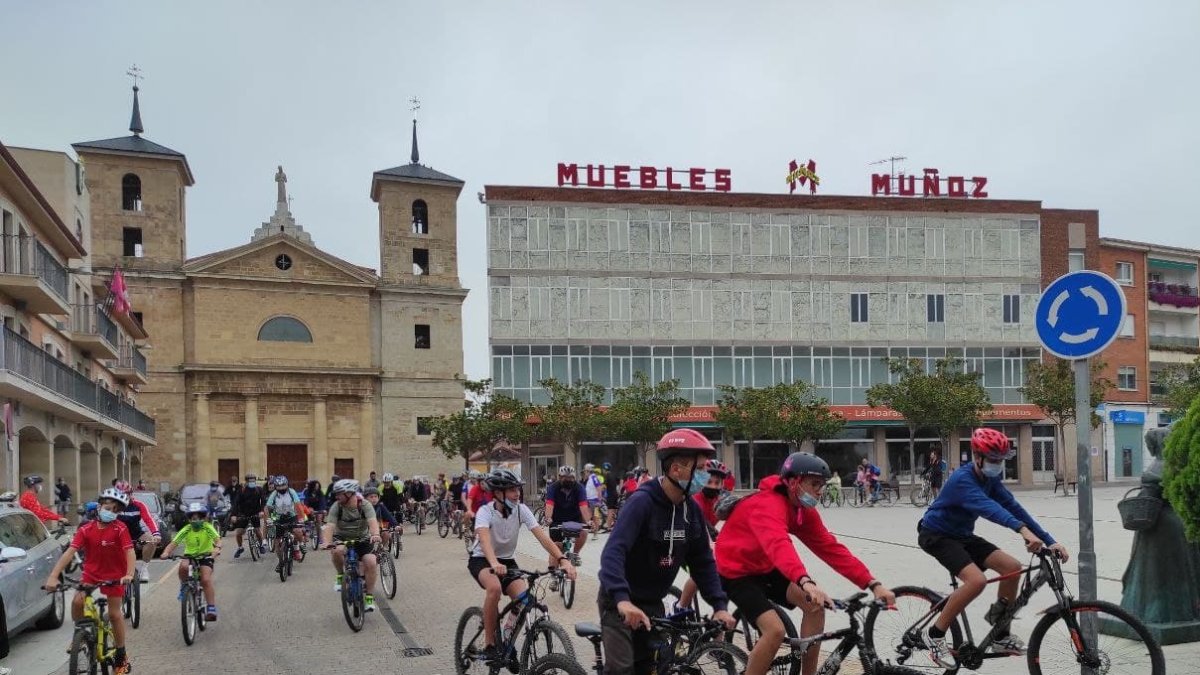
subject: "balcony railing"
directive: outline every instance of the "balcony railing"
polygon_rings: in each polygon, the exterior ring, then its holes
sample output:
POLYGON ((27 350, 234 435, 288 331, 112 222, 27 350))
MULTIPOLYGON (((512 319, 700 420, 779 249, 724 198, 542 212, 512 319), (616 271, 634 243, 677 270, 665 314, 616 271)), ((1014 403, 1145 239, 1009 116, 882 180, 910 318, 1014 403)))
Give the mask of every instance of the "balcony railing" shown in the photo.
POLYGON ((146 436, 155 438, 155 421, 150 417, 65 364, 57 360, 18 334, 5 327, 0 332, 0 368, 48 389, 102 416, 125 425, 146 436))
POLYGON ((118 328, 111 318, 95 304, 72 304, 72 316, 71 329, 73 333, 91 334, 98 335, 107 340, 109 344, 115 347, 118 342, 118 328))
POLYGON ((1197 294, 1197 289, 1187 284, 1177 284, 1161 282, 1149 282, 1148 287, 1148 294, 1151 301, 1183 308, 1200 307, 1200 298, 1197 294))
POLYGON ((1149 340, 1150 346, 1160 348, 1176 350, 1195 350, 1200 353, 1200 337, 1192 336, 1160 336, 1150 335, 1149 340))
POLYGON ((132 370, 138 373, 143 377, 147 377, 147 361, 145 356, 137 347, 127 344, 121 348, 119 357, 116 364, 119 368, 132 370))

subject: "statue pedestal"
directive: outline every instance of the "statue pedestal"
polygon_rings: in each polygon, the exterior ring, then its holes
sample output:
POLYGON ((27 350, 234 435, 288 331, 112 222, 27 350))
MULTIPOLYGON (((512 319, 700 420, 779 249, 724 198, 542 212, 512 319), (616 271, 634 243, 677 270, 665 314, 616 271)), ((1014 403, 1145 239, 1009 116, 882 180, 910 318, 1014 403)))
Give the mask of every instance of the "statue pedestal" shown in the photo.
MULTIPOLYGON (((1145 623, 1146 627, 1160 646, 1182 643, 1200 641, 1200 621, 1192 621, 1188 622, 1158 623, 1145 623)), ((1098 630, 1102 634, 1132 639, 1136 639, 1134 635, 1129 634, 1128 627, 1123 623, 1101 620, 1098 630)))

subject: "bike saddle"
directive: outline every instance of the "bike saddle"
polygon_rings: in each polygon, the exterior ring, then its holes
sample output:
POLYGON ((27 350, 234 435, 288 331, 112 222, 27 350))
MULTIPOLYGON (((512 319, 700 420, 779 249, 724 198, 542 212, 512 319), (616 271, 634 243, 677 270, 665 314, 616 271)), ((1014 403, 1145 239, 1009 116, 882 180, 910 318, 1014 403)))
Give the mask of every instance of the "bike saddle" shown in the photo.
POLYGON ((591 639, 601 637, 602 629, 599 624, 590 622, 581 622, 575 624, 575 631, 578 636, 591 639))

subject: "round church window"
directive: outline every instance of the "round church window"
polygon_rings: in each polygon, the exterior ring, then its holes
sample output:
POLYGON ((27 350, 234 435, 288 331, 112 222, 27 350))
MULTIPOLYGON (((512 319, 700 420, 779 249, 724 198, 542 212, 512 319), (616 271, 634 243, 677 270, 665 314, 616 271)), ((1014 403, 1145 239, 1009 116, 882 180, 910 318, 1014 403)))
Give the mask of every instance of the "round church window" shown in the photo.
POLYGON ((275 266, 279 269, 285 271, 289 269, 292 265, 292 259, 286 254, 280 254, 275 260, 275 266))

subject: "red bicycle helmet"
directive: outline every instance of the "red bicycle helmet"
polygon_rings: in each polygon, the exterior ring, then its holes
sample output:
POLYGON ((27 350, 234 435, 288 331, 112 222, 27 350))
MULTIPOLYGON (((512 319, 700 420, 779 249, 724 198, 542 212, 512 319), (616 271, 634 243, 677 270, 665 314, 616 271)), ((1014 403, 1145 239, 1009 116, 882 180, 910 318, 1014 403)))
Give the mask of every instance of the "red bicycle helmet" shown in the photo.
POLYGON ((730 474, 728 467, 722 462, 714 458, 707 461, 704 468, 711 475, 718 475, 724 477, 730 474))
POLYGON ((685 454, 700 454, 707 458, 715 457, 716 451, 710 441, 695 429, 681 428, 669 431, 658 441, 656 454, 660 461, 664 461, 676 455, 685 454))
POLYGON ((996 462, 1009 459, 1015 455, 1015 449, 1013 449, 1009 439, 1005 434, 997 430, 985 427, 976 429, 972 434, 971 445, 973 452, 984 457, 988 461, 996 462))

